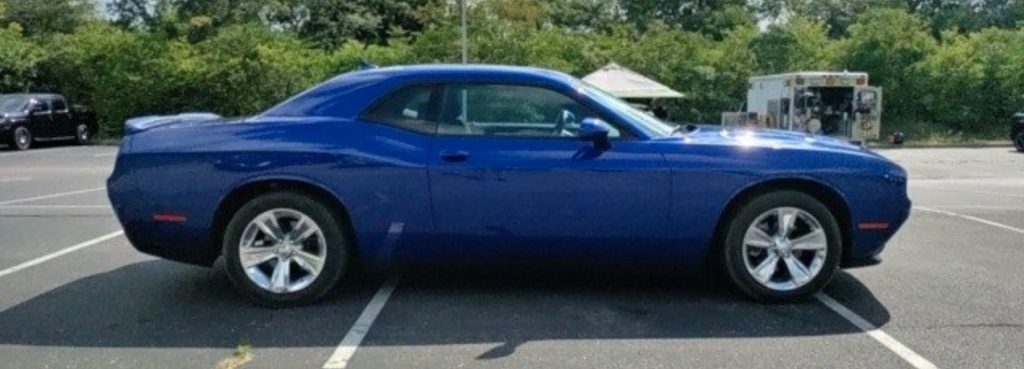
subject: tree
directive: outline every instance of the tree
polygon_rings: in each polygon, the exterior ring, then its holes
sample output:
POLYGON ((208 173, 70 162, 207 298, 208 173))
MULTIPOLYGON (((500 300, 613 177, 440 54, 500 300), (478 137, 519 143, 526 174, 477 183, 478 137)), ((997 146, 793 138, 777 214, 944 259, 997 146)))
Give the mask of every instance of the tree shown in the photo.
POLYGON ((365 43, 386 44, 390 36, 404 36, 423 29, 420 11, 439 2, 438 0, 416 0, 406 1, 384 0, 303 0, 300 5, 308 9, 309 18, 297 29, 300 36, 324 48, 330 49, 352 39, 365 43))
POLYGON ((329 74, 326 54, 291 36, 270 30, 257 24, 228 26, 220 30, 215 36, 195 45, 195 75, 193 96, 202 96, 195 104, 224 115, 247 115, 256 113, 326 78, 329 74))
POLYGON ((138 28, 151 31, 159 28, 172 14, 175 7, 174 0, 112 0, 106 3, 106 10, 112 17, 114 23, 126 28, 138 28))
POLYGON ((1003 134, 1003 127, 993 130, 993 117, 1006 117, 1012 115, 1020 106, 1024 97, 1020 95, 1021 89, 1018 84, 1024 82, 1020 62, 1024 56, 1024 35, 1019 31, 1010 31, 993 28, 965 35, 950 31, 943 33, 943 42, 919 67, 926 76, 926 82, 921 88, 923 93, 922 103, 929 107, 929 120, 942 125, 945 129, 990 134, 1003 134))
POLYGON ((6 8, 1 23, 18 23, 26 36, 32 36, 56 33, 70 33, 77 27, 95 18, 95 3, 90 0, 19 0, 6 2, 6 8))
POLYGON ((20 29, 16 24, 5 28, 0 28, 0 94, 15 91, 26 91, 32 87, 37 76, 38 64, 43 60, 43 54, 39 47, 22 37, 20 29))
POLYGON ((758 35, 751 46, 757 58, 759 70, 764 73, 780 73, 801 70, 822 70, 831 69, 834 60, 835 50, 833 46, 833 41, 829 39, 826 27, 823 22, 801 18, 794 18, 783 24, 776 24, 769 26, 767 30, 758 35))
POLYGON ((898 123, 894 125, 886 124, 890 129, 901 124, 908 124, 918 119, 918 114, 926 111, 926 107, 922 105, 922 75, 916 65, 935 49, 937 43, 928 33, 928 27, 922 19, 903 10, 897 9, 877 9, 868 11, 859 17, 856 23, 850 26, 848 37, 839 42, 837 49, 842 51, 838 56, 838 67, 843 69, 869 72, 872 84, 881 86, 885 89, 884 108, 888 121, 898 123))
POLYGON ((668 25, 691 31, 697 31, 718 36, 723 35, 727 30, 737 26, 746 26, 754 23, 753 16, 746 10, 746 0, 620 0, 619 5, 624 11, 629 20, 640 30, 644 30, 655 21, 660 21, 668 25))
POLYGON ((616 0, 551 0, 548 6, 549 17, 555 26, 582 32, 598 31, 607 32, 613 26, 624 21, 625 16, 616 0))
POLYGON ((891 8, 906 9, 901 0, 761 0, 757 7, 762 17, 785 20, 791 18, 802 18, 823 23, 828 31, 829 36, 837 39, 846 35, 848 27, 854 22, 857 17, 871 9, 891 8))

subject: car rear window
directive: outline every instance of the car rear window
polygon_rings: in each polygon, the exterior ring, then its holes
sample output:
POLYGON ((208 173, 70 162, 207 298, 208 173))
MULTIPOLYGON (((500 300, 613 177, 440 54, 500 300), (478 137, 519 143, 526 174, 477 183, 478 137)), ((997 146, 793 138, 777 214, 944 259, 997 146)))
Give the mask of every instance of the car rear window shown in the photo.
POLYGON ((429 86, 410 86, 398 90, 385 96, 363 115, 364 120, 385 124, 424 133, 433 133, 438 119, 438 114, 436 101, 440 98, 441 90, 440 86, 427 85, 429 86))

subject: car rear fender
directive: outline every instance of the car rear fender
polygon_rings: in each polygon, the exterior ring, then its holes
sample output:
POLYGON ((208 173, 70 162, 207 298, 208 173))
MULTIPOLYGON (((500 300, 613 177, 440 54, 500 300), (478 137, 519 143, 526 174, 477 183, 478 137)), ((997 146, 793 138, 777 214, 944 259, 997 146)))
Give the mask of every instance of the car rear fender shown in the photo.
POLYGON ((352 249, 354 260, 358 260, 360 252, 357 236, 354 231, 346 204, 336 192, 312 179, 297 175, 278 174, 274 175, 259 175, 241 181, 231 188, 220 200, 217 208, 212 219, 211 230, 212 244, 219 246, 224 231, 234 212, 249 200, 261 194, 276 191, 295 191, 313 197, 323 202, 332 210, 342 223, 341 225, 347 232, 352 249))

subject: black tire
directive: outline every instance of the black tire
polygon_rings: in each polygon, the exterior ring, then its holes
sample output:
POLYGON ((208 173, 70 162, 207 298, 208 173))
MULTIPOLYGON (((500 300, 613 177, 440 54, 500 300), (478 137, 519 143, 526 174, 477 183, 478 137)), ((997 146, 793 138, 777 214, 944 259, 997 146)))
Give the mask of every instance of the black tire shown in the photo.
POLYGON ((834 216, 826 206, 814 198, 804 193, 795 191, 778 191, 762 195, 747 202, 728 220, 725 237, 721 248, 723 268, 733 284, 741 291, 755 300, 767 302, 779 302, 797 300, 808 297, 825 287, 837 271, 842 252, 842 239, 839 226, 834 216), (820 271, 805 284, 794 289, 782 291, 770 288, 756 280, 747 269, 743 247, 744 237, 748 229, 760 215, 777 208, 796 208, 808 213, 816 219, 825 233, 826 241, 826 254, 820 271))
POLYGON ((76 126, 75 135, 75 140, 76 144, 81 145, 87 145, 90 141, 92 137, 92 132, 87 124, 81 123, 76 126))
POLYGON ((348 269, 350 262, 349 238, 341 218, 326 206, 315 199, 302 194, 291 192, 275 192, 259 196, 247 202, 234 214, 224 233, 222 249, 228 276, 239 292, 257 304, 277 308, 300 306, 314 302, 332 289, 348 269), (239 253, 240 251, 242 234, 249 223, 259 215, 272 209, 289 209, 300 212, 312 219, 321 230, 327 247, 325 260, 320 274, 305 288, 292 292, 272 292, 261 287, 251 280, 242 265, 239 253))
POLYGON ((1017 134, 1014 139, 1014 143, 1015 147, 1018 152, 1024 152, 1024 130, 1020 130, 1022 131, 1018 133, 1017 134))
POLYGON ((22 151, 30 149, 34 138, 29 128, 22 126, 16 126, 11 132, 8 144, 11 149, 22 151))

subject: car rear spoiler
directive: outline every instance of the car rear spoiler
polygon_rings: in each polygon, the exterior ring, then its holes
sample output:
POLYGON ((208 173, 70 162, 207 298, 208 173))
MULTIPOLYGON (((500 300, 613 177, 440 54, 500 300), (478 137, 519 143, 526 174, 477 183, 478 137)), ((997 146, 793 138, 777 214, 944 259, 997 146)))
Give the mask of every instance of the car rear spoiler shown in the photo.
POLYGON ((221 115, 207 112, 192 112, 188 113, 183 113, 175 115, 158 115, 138 117, 129 119, 125 122, 124 131, 125 135, 130 135, 157 127, 171 124, 201 122, 221 119, 221 115))

